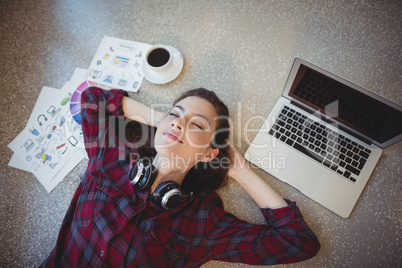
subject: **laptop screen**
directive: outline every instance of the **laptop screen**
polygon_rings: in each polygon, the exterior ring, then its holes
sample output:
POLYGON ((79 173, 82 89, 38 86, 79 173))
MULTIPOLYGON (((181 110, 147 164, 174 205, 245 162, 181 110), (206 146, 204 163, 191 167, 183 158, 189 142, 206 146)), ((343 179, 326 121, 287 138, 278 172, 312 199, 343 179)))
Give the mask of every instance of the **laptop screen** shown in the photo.
POLYGON ((362 134, 379 143, 383 143, 397 136, 402 133, 402 112, 378 100, 340 82, 332 78, 301 64, 290 90, 289 95, 295 99, 325 114, 335 120, 344 124, 362 134))

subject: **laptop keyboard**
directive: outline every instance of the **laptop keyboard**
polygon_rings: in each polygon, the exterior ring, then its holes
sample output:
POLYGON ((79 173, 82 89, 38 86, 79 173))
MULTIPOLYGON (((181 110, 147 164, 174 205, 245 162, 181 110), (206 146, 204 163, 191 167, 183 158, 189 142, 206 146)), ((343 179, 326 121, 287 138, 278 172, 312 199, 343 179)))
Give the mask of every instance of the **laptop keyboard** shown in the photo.
POLYGON ((357 178, 364 166, 371 152, 370 150, 362 145, 355 142, 307 116, 302 114, 285 105, 279 116, 270 130, 269 134, 315 160, 334 172, 336 172, 352 182, 356 182, 357 178))

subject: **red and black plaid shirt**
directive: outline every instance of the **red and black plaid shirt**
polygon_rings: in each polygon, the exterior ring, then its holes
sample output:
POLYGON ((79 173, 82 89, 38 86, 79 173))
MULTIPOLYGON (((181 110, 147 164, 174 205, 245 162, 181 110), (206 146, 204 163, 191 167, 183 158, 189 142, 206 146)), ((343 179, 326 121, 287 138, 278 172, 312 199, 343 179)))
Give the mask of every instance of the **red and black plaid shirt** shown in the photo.
POLYGON ((56 246, 42 265, 48 267, 197 267, 211 260, 263 265, 295 262, 311 258, 318 252, 320 245, 315 235, 308 227, 295 203, 288 201, 289 207, 274 210, 260 209, 268 225, 254 225, 239 219, 224 210, 221 198, 215 192, 204 191, 172 211, 165 211, 147 199, 150 193, 134 191, 128 180, 128 174, 131 167, 131 161, 127 161, 127 156, 137 150, 121 141, 115 131, 111 131, 111 117, 122 117, 121 98, 127 95, 125 91, 115 90, 105 91, 98 88, 89 88, 82 95, 82 123, 89 160, 88 168, 73 198, 61 227, 56 246))

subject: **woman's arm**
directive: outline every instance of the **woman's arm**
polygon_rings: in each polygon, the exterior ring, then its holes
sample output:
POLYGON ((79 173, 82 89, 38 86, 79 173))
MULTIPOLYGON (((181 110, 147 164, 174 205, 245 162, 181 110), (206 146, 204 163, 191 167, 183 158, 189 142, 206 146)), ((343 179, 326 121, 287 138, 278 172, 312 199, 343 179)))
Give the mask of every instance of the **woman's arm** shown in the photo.
POLYGON ((100 148, 104 148, 109 146, 108 142, 110 140, 107 136, 109 132, 108 130, 109 124, 109 116, 122 116, 121 101, 123 97, 127 96, 127 92, 115 89, 110 90, 106 90, 96 87, 91 87, 83 91, 81 97, 81 121, 84 138, 85 146, 89 159, 93 157, 98 158, 98 154, 104 151, 100 148))
POLYGON ((228 150, 231 158, 231 162, 228 175, 237 181, 249 194, 261 208, 261 211, 266 221, 267 225, 254 225, 241 220, 217 207, 214 208, 210 215, 213 228, 214 228, 207 238, 208 249, 210 248, 215 260, 231 262, 239 262, 256 265, 268 265, 284 263, 293 263, 311 258, 316 255, 320 248, 320 243, 315 235, 304 220, 302 215, 295 203, 288 200, 286 201, 262 179, 248 167, 246 161, 237 149, 230 145, 228 150))
POLYGON ((156 111, 145 105, 131 98, 127 97, 123 97, 122 101, 122 105, 125 117, 150 126, 157 127, 159 123, 166 115, 166 113, 156 111))
POLYGON ((265 208, 274 209, 288 206, 287 202, 269 185, 253 171, 249 168, 244 158, 236 148, 230 145, 228 150, 231 160, 231 164, 228 173, 228 175, 234 179, 239 183, 261 208, 265 208))
POLYGON ((204 211, 200 215, 208 215, 208 223, 204 224, 205 216, 202 216, 203 220, 201 226, 205 226, 206 244, 202 249, 208 248, 213 257, 211 259, 229 262, 240 262, 255 265, 269 265, 285 263, 292 263, 302 261, 311 258, 316 255, 320 248, 320 243, 315 235, 304 220, 302 215, 295 203, 287 200, 287 207, 275 209, 260 209, 266 221, 266 225, 257 225, 246 222, 223 210, 223 204, 212 195, 208 199, 209 204, 208 213, 204 211))

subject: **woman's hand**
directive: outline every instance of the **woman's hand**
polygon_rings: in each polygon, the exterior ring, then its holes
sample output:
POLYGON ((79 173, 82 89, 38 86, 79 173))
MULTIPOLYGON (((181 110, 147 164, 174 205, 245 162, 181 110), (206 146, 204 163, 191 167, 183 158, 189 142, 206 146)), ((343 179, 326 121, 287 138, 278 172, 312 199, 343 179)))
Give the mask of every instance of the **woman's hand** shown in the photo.
POLYGON ((131 98, 127 97, 122 97, 122 106, 124 113, 125 117, 150 126, 157 127, 159 123, 167 114, 162 112, 155 111, 146 105, 139 102, 131 98))

